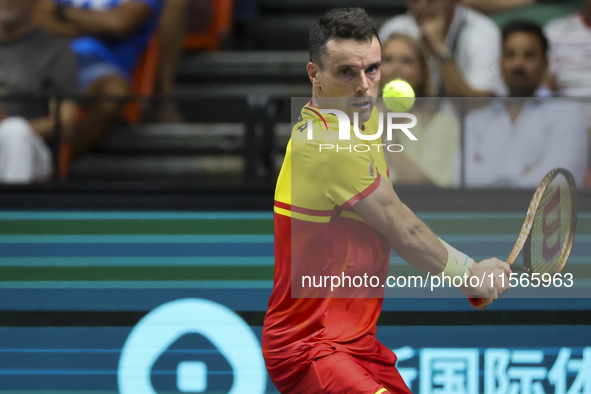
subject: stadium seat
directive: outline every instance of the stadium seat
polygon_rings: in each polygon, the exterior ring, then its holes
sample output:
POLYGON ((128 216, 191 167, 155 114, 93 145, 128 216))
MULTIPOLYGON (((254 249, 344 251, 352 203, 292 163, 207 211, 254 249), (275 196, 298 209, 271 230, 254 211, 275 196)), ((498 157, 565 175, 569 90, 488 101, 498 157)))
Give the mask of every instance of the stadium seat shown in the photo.
POLYGON ((220 49, 223 39, 231 30, 233 14, 233 0, 212 0, 213 5, 212 16, 206 29, 202 32, 188 34, 185 41, 185 48, 193 50, 202 49, 213 51, 220 49))
POLYGON ((69 174, 69 170, 71 157, 71 147, 69 143, 64 142, 60 144, 59 150, 58 167, 58 173, 59 179, 63 181, 67 180, 69 174))
POLYGON ((127 105, 123 113, 123 118, 128 124, 133 125, 138 123, 142 114, 141 99, 151 96, 154 92, 154 88, 157 71, 158 61, 160 53, 160 43, 156 34, 150 40, 148 45, 138 65, 135 70, 132 81, 132 93, 140 99, 136 99, 127 105))

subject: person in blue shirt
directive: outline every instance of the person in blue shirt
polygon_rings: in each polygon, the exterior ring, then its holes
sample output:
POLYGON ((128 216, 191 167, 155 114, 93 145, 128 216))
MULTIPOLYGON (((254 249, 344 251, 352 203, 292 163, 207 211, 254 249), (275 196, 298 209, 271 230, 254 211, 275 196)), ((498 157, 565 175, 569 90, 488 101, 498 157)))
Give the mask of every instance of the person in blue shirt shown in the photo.
MULTIPOLYGON (((37 22, 46 30, 73 38, 71 47, 77 56, 79 71, 79 85, 84 95, 89 97, 98 96, 124 97, 130 94, 130 79, 134 69, 147 45, 150 38, 157 28, 162 8, 162 0, 41 0, 37 9, 37 22)), ((74 156, 92 148, 112 127, 114 122, 118 119, 125 104, 125 100, 106 100, 89 100, 84 106, 84 114, 72 143, 72 149, 74 156)))

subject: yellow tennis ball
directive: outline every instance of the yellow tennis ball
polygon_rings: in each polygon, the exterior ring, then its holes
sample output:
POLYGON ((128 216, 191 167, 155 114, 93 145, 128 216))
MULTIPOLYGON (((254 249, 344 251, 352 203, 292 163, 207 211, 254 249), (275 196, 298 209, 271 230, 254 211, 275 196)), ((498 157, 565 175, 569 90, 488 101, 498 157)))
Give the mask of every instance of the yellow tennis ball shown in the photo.
POLYGON ((394 112, 404 112, 409 110, 414 105, 415 99, 415 94, 413 88, 405 81, 401 79, 395 79, 386 84, 383 89, 383 101, 387 108, 394 112))

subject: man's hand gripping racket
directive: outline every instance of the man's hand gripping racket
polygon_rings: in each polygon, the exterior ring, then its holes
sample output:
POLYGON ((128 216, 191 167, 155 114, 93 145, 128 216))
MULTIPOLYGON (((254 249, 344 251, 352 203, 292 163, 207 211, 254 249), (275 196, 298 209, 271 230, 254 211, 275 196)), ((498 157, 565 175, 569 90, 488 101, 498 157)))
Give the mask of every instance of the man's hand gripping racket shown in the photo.
MULTIPOLYGON (((535 191, 519 236, 506 262, 510 265, 514 263, 523 250, 523 266, 513 266, 513 271, 530 274, 535 273, 548 273, 552 275, 561 271, 567 262, 573 243, 576 226, 577 211, 576 194, 576 188, 572 174, 566 169, 554 169, 545 176, 535 191)), ((470 301, 473 306, 482 309, 493 300, 471 296, 470 301)))

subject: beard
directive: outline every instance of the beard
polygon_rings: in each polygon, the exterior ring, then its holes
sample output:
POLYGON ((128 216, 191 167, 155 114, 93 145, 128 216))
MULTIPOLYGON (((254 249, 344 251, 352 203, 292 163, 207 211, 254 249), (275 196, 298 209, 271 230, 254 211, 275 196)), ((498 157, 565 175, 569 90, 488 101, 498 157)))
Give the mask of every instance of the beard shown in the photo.
POLYGON ((537 86, 510 86, 509 89, 509 96, 512 97, 532 97, 536 91, 537 90, 537 86))

